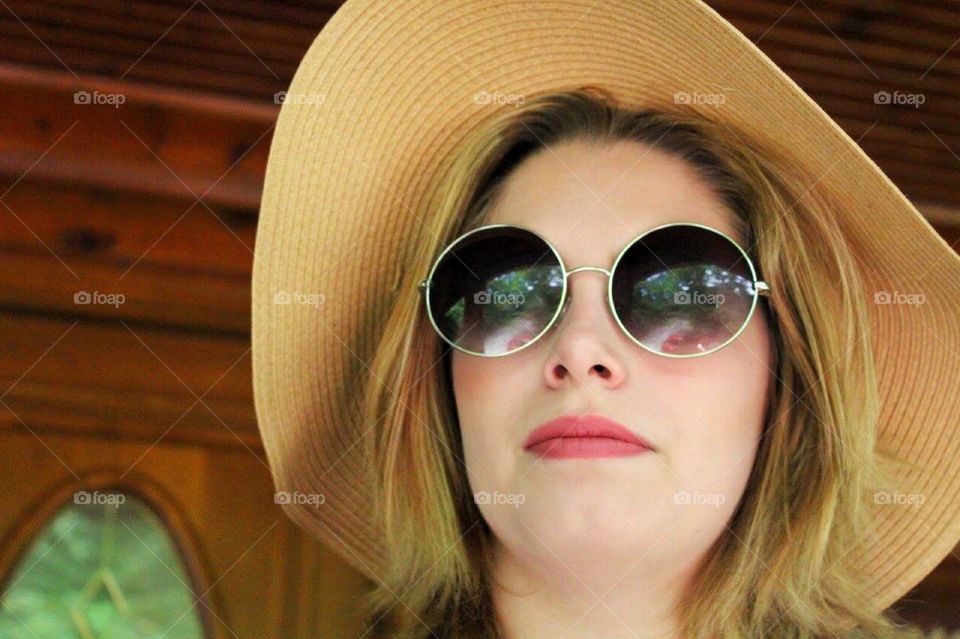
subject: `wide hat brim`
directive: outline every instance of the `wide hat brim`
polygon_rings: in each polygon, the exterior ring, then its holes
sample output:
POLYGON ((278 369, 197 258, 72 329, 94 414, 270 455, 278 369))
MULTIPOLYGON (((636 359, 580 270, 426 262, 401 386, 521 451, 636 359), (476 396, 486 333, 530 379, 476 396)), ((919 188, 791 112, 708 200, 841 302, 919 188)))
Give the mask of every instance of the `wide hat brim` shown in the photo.
POLYGON ((256 240, 252 286, 252 351, 256 415, 277 491, 323 494, 324 504, 286 502, 284 512, 366 576, 379 579, 386 553, 369 520, 373 506, 364 478, 361 438, 369 435, 373 425, 360 423, 354 408, 364 383, 380 383, 367 372, 387 304, 402 285, 413 288, 424 273, 398 273, 394 257, 416 237, 427 186, 443 159, 469 131, 511 97, 597 84, 628 105, 676 109, 675 93, 724 95, 723 105, 692 100, 689 107, 756 135, 817 179, 808 187, 846 195, 835 216, 852 239, 871 300, 875 292, 924 293, 922 305, 868 303, 880 380, 879 447, 920 466, 897 475, 899 493, 924 496, 920 506, 874 505, 875 539, 850 550, 869 575, 871 600, 884 610, 924 578, 960 540, 960 320, 960 259, 886 176, 813 100, 740 32, 701 1, 527 0, 349 0, 335 13, 312 44, 296 72, 279 115, 269 157, 256 240))

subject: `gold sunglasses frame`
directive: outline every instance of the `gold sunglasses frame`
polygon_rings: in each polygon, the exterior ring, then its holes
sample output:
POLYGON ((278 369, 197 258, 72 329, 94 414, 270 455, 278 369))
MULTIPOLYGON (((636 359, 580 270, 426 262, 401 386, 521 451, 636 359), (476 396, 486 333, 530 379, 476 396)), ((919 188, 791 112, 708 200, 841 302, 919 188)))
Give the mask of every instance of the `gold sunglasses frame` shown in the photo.
POLYGON ((622 332, 643 349, 660 356, 683 359, 708 355, 716 352, 734 342, 748 325, 754 314, 760 297, 770 297, 770 287, 765 281, 759 280, 753 262, 738 242, 719 229, 702 224, 687 222, 673 222, 651 228, 634 237, 619 253, 609 269, 593 266, 582 266, 568 271, 558 250, 547 240, 531 229, 517 224, 490 224, 469 231, 452 240, 434 261, 426 279, 421 280, 417 286, 423 297, 430 323, 441 338, 457 350, 476 357, 496 358, 514 354, 534 344, 559 321, 567 307, 569 286, 568 281, 569 276, 580 271, 597 271, 607 275, 607 300, 610 311, 622 332), (675 226, 697 227, 720 235, 734 246, 748 265, 752 279, 753 295, 749 312, 738 330, 722 344, 706 351, 681 355, 661 352, 647 346, 635 338, 625 327, 615 309, 613 298, 613 274, 624 255, 645 237, 656 231, 675 226), (430 284, 438 267, 446 255, 464 240, 474 234, 497 228, 518 229, 533 235, 546 245, 553 254, 563 274, 563 281, 560 302, 552 318, 538 334, 521 347, 494 355, 473 352, 458 345, 446 337, 439 328, 432 313, 430 301, 430 284))

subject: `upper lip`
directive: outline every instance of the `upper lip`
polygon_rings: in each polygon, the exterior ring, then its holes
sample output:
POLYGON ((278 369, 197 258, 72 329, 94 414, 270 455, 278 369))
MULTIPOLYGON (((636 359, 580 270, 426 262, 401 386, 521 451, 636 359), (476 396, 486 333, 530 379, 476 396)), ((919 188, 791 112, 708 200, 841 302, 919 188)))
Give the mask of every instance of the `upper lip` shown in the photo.
POLYGON ((563 437, 603 437, 621 440, 643 446, 651 450, 655 450, 649 441, 633 432, 625 426, 609 418, 597 414, 577 415, 568 414, 544 423, 532 431, 524 443, 524 448, 528 448, 546 440, 563 437))

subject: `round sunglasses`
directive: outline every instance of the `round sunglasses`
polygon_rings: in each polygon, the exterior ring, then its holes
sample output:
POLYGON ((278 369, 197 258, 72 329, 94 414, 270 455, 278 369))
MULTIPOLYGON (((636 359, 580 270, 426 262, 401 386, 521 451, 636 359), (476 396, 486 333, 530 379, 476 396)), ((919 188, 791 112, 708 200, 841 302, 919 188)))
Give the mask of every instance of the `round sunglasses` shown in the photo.
POLYGON ((532 345, 560 319, 568 302, 568 277, 580 271, 596 271, 608 275, 608 305, 621 330, 636 344, 658 355, 681 358, 708 355, 731 343, 746 328, 760 297, 770 295, 769 285, 757 279, 757 272, 747 253, 733 239, 715 228, 695 223, 669 223, 649 229, 626 244, 609 270, 587 265, 568 271, 556 247, 532 230, 516 225, 492 224, 469 231, 452 241, 435 260, 427 278, 418 284, 433 328, 448 344, 470 355, 489 357, 508 356, 532 345))

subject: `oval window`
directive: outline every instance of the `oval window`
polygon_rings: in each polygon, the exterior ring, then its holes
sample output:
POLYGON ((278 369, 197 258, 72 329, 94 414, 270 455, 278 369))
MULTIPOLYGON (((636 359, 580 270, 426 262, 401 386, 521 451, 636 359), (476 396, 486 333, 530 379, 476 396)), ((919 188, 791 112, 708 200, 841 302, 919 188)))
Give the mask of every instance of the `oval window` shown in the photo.
POLYGON ((155 511, 137 496, 123 492, 77 491, 70 502, 59 509, 33 540, 7 580, 0 610, 0 637, 20 638, 97 639, 119 638, 130 639, 199 639, 206 635, 186 566, 169 531, 155 511))

